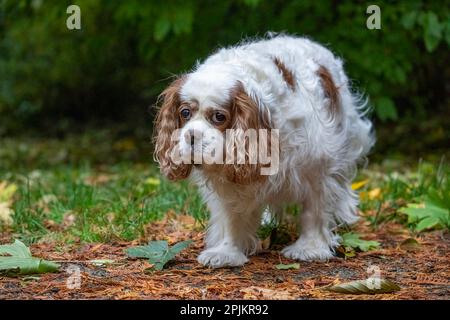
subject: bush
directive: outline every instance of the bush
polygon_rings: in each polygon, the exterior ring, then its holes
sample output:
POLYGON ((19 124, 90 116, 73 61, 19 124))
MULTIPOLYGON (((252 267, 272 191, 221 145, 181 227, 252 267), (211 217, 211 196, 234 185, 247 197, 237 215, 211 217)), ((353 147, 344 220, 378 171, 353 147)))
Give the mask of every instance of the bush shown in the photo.
POLYGON ((146 114, 146 107, 153 102, 171 75, 184 71, 219 46, 232 44, 247 36, 263 36, 267 30, 307 35, 327 45, 345 60, 348 72, 358 88, 370 96, 377 118, 383 121, 415 121, 447 112, 448 104, 445 85, 449 73, 448 60, 448 48, 450 44, 450 15, 445 1, 412 0, 394 4, 390 1, 377 1, 381 11, 382 30, 367 30, 366 25, 368 3, 364 1, 237 0, 225 1, 200 0, 138 1, 79 0, 75 3, 81 7, 81 30, 67 30, 66 25, 68 1, 16 0, 0 0, 0 123, 4 129, 20 128, 29 124, 55 123, 55 119, 69 118, 86 121, 94 119, 121 118, 126 114, 135 113, 140 117, 146 114))

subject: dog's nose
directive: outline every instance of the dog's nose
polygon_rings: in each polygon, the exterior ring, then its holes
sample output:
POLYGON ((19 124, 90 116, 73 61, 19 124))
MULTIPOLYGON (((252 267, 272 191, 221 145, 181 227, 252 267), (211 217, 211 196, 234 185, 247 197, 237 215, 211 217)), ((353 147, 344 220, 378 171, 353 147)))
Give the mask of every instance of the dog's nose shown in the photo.
POLYGON ((190 144, 192 147, 195 143, 197 139, 198 142, 200 140, 202 135, 201 131, 199 131, 194 129, 190 129, 185 133, 185 137, 186 143, 190 144))

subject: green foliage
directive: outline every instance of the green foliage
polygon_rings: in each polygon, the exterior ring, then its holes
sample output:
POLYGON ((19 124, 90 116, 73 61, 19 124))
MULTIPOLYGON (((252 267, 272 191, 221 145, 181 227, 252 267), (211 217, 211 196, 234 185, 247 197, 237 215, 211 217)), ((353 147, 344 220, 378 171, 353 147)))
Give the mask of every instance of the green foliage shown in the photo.
POLYGON ((410 203, 405 207, 400 209, 400 211, 408 216, 408 224, 414 226, 415 230, 419 232, 427 230, 447 228, 450 229, 450 188, 437 190, 435 189, 430 189, 424 197, 424 201, 421 203, 410 203))
POLYGON ((44 260, 39 258, 32 257, 30 250, 20 240, 15 240, 14 244, 0 245, 0 272, 10 275, 23 274, 30 274, 54 272, 58 271, 59 265, 53 262, 44 260))
POLYGON ((69 1, 0 0, 0 119, 3 131, 39 121, 52 127, 62 124, 52 120, 67 117, 85 120, 115 116, 120 119, 132 109, 141 117, 146 115, 146 106, 153 103, 166 82, 161 80, 191 68, 197 59, 202 59, 219 46, 233 44, 247 36, 262 36, 267 31, 282 31, 309 36, 326 44, 344 59, 351 79, 357 79, 355 85, 370 97, 377 116, 382 120, 416 121, 418 113, 422 118, 446 109, 445 90, 448 49, 450 42, 450 17, 446 1, 415 0, 396 3, 386 0, 377 2, 381 9, 382 30, 369 30, 365 27, 367 2, 342 1, 338 2, 289 0, 285 1, 237 0, 212 2, 208 0, 130 1, 80 0, 75 3, 81 7, 81 30, 68 30, 65 25, 69 1))
POLYGON ((371 241, 360 239, 360 235, 357 234, 352 232, 348 232, 346 233, 341 235, 341 242, 342 246, 347 247, 345 248, 357 249, 364 252, 371 250, 376 249, 380 246, 380 243, 376 241, 371 241))
POLYGON ((166 263, 173 259, 176 255, 188 247, 192 242, 192 240, 177 242, 173 247, 169 247, 167 241, 153 241, 149 242, 147 246, 140 246, 129 248, 126 251, 128 256, 132 258, 147 258, 150 263, 154 265, 153 268, 159 271, 163 269, 166 263))

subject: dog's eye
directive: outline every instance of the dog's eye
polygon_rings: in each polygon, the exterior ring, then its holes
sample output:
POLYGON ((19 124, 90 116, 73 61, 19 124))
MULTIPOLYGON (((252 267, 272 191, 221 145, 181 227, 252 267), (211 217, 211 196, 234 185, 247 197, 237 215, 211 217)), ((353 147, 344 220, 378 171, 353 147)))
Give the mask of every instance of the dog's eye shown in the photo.
POLYGON ((220 112, 215 112, 212 117, 213 122, 218 123, 222 123, 226 120, 226 116, 220 112))
POLYGON ((180 113, 182 117, 182 118, 187 119, 189 119, 191 115, 191 111, 189 109, 185 108, 183 109, 182 109, 180 113))

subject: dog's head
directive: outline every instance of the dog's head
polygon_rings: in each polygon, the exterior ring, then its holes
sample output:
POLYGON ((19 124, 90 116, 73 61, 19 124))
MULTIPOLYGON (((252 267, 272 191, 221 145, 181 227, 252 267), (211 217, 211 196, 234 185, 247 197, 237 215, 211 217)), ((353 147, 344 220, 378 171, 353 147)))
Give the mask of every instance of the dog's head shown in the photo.
POLYGON ((262 148, 270 149, 270 133, 265 134, 261 139, 261 129, 268 131, 271 127, 270 114, 246 87, 245 83, 237 77, 224 70, 198 70, 193 73, 181 76, 171 83, 160 95, 161 106, 156 117, 155 130, 155 159, 159 162, 162 173, 171 180, 183 179, 188 177, 194 165, 205 171, 211 171, 225 175, 228 180, 240 184, 247 184, 262 178, 260 171, 261 165, 258 158, 258 147, 261 148, 261 142, 266 145, 262 148))

